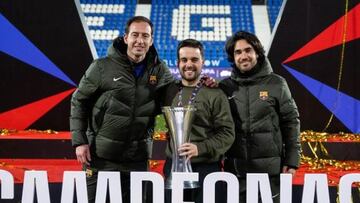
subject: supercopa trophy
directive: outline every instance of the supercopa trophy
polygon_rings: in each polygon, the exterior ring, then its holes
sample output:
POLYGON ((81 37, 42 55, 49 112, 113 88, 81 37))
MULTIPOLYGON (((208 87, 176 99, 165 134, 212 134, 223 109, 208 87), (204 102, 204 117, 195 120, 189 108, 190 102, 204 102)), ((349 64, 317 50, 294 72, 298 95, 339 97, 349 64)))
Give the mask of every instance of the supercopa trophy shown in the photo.
MULTIPOLYGON (((181 145, 185 143, 190 141, 190 136, 191 124, 193 120, 193 115, 196 110, 193 106, 190 105, 182 107, 174 107, 166 106, 162 108, 162 111, 167 124, 167 126, 170 132, 170 142, 172 149, 172 163, 171 172, 165 183, 165 189, 172 189, 172 172, 182 172, 187 173, 192 171, 190 160, 186 160, 187 156, 180 156, 178 150, 181 145)), ((198 181, 184 181, 184 188, 188 189, 189 188, 198 188, 199 186, 198 181)))

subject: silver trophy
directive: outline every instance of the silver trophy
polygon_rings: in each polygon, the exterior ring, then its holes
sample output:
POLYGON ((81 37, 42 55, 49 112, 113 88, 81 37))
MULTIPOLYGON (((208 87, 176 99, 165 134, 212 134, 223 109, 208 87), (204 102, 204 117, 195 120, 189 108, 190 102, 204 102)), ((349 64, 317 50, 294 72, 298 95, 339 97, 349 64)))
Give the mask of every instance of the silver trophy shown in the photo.
MULTIPOLYGON (((172 189, 172 172, 182 172, 187 173, 192 171, 190 160, 186 160, 187 156, 180 156, 178 150, 181 145, 185 143, 190 141, 190 131, 194 113, 196 110, 193 106, 189 105, 184 107, 174 107, 166 106, 162 108, 162 111, 167 124, 167 126, 170 132, 170 142, 172 150, 172 163, 171 172, 165 183, 165 189, 172 189)), ((184 181, 184 188, 198 188, 199 186, 198 181, 184 181)))

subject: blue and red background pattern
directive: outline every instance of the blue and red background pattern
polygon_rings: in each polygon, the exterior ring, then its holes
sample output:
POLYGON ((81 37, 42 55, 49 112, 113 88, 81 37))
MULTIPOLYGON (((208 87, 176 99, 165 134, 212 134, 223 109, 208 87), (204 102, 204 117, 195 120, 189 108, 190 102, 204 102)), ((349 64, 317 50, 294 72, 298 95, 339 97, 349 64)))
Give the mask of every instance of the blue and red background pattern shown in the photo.
POLYGON ((0 128, 16 129, 20 130, 29 128, 42 129, 69 130, 68 122, 70 107, 70 95, 74 90, 82 75, 93 58, 80 18, 78 10, 73 0, 69 0, 53 2, 43 0, 29 1, 17 0, 13 1, 0 1, 0 73, 1 77, 0 116, 0 128))
POLYGON ((269 54, 275 72, 285 77, 288 82, 299 108, 303 130, 311 130, 335 132, 341 131, 345 132, 360 133, 360 99, 359 82, 360 70, 360 5, 359 1, 308 1, 287 1, 273 39, 269 54), (333 114, 334 118, 326 128, 331 116, 333 114))
MULTIPOLYGON (((82 75, 95 56, 91 51, 92 43, 85 33, 86 25, 82 24, 79 5, 72 0, 57 1, 56 3, 43 0, 31 1, 14 0, 0 2, 0 115, 0 128, 17 129, 50 129, 67 131, 69 127, 68 120, 70 108, 70 95, 75 89, 82 75)), ((360 63, 360 3, 354 0, 344 1, 286 1, 282 14, 274 31, 272 43, 268 55, 276 72, 286 78, 300 111, 302 124, 302 130, 312 130, 334 132, 345 132, 360 133, 360 93, 359 89, 360 63), (332 113, 335 117, 329 122, 332 113)))

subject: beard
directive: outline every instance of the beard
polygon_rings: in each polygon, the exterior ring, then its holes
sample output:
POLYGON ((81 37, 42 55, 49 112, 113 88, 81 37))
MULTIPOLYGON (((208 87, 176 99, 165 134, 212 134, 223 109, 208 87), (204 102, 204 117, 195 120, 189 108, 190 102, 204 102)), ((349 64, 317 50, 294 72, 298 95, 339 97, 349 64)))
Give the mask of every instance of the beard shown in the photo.
POLYGON ((192 69, 193 70, 184 70, 180 72, 182 79, 183 79, 189 82, 193 82, 197 80, 198 80, 199 76, 200 78, 200 72, 199 74, 196 70, 192 69))
POLYGON ((257 62, 258 61, 250 60, 243 60, 245 61, 240 61, 236 62, 236 66, 241 72, 245 72, 249 71, 254 68, 257 62))

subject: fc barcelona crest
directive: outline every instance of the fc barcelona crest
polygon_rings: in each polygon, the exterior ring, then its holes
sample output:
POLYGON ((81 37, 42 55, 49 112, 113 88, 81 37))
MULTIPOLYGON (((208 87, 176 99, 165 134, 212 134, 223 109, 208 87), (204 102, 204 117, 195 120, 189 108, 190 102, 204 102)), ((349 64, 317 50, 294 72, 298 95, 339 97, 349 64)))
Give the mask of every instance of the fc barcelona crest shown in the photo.
POLYGON ((268 98, 268 91, 260 91, 259 94, 259 98, 262 100, 267 100, 268 98))
POLYGON ((149 82, 151 85, 156 85, 157 83, 157 79, 156 75, 150 75, 149 82))

